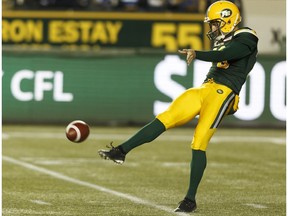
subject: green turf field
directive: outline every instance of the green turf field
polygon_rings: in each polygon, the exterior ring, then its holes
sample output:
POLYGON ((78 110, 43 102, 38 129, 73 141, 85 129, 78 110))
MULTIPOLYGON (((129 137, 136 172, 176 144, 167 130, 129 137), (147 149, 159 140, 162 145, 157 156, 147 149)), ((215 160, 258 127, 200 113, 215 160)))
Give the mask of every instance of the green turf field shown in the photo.
MULTIPOLYGON (((39 215, 43 216, 50 215, 67 216, 65 215, 86 216, 92 215, 109 216, 161 216, 176 215, 173 210, 185 195, 188 185, 191 152, 190 145, 193 130, 188 128, 174 129, 168 131, 151 143, 142 146, 134 150, 127 156, 126 161, 123 165, 117 165, 110 161, 105 161, 98 156, 97 150, 104 147, 112 141, 117 145, 138 130, 138 128, 91 128, 91 134, 87 141, 81 144, 75 144, 68 141, 64 135, 65 127, 23 126, 3 126, 2 157, 2 215, 8 216, 39 215)), ((207 153, 208 159, 207 168, 199 188, 197 198, 198 210, 191 215, 202 216, 280 216, 286 214, 286 145, 285 130, 255 130, 223 129, 219 128, 209 145, 207 153)))

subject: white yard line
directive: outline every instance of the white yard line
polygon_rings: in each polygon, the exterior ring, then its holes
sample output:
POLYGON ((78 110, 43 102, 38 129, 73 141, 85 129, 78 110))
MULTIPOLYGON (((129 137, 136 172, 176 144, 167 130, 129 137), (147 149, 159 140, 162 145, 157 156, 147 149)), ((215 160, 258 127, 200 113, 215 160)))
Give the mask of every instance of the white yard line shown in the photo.
POLYGON ((268 208, 268 207, 264 205, 251 203, 248 203, 244 205, 252 207, 254 208, 261 209, 268 208))
POLYGON ((50 203, 40 200, 30 200, 31 202, 36 204, 43 205, 52 205, 50 203))
MULTIPOLYGON (((286 137, 259 136, 232 136, 234 135, 228 136, 220 136, 215 135, 211 140, 212 143, 219 142, 237 142, 252 143, 256 142, 271 143, 277 145, 286 145, 286 137)), ((56 133, 36 132, 38 133, 32 132, 11 132, 5 133, 5 131, 2 135, 3 140, 11 138, 27 138, 32 139, 30 138, 45 139, 67 139, 64 132, 62 133, 56 133)), ((88 139, 99 140, 110 140, 108 141, 117 140, 125 140, 129 138, 132 134, 91 134, 88 139)), ((173 142, 176 141, 185 141, 189 142, 192 140, 192 136, 182 135, 174 135, 164 134, 156 139, 158 140, 167 141, 173 142)))
POLYGON ((132 202, 137 204, 141 204, 147 206, 173 214, 178 215, 186 215, 188 214, 178 213, 174 213, 173 210, 165 206, 159 205, 156 204, 150 201, 139 198, 138 197, 127 194, 110 189, 105 187, 87 182, 80 180, 64 175, 61 173, 49 170, 29 163, 14 159, 14 158, 3 155, 2 158, 5 161, 13 164, 18 165, 31 170, 51 176, 57 179, 63 180, 67 182, 94 189, 102 192, 111 194, 111 195, 126 199, 132 202))

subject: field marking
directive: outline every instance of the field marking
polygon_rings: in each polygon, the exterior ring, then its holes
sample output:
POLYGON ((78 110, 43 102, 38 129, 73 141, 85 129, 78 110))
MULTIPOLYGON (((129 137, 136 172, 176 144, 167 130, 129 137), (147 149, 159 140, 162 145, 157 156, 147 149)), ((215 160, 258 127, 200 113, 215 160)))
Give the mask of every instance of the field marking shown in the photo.
POLYGON ((43 205, 50 205, 52 204, 41 200, 30 200, 31 202, 36 204, 43 205))
POLYGON ((244 205, 248 206, 259 209, 263 209, 268 208, 268 207, 264 205, 251 203, 248 203, 244 205))
MULTIPOLYGON (((259 136, 219 136, 215 135, 211 140, 211 143, 220 142, 243 142, 247 143, 256 142, 271 143, 277 145, 286 145, 286 137, 259 136)), ((11 132, 7 133, 3 132, 2 135, 3 140, 11 138, 26 138, 49 139, 67 139, 64 132, 62 133, 58 133, 36 132, 38 133, 32 132, 11 132)), ((116 140, 120 140, 122 141, 128 139, 132 134, 91 134, 87 139, 100 140, 110 140, 108 141, 116 140)), ((167 141, 173 142, 176 141, 186 141, 190 142, 192 140, 192 136, 182 135, 174 135, 164 134, 156 139, 158 140, 167 141)))
POLYGON ((177 213, 173 212, 173 209, 171 209, 165 206, 159 205, 156 204, 150 201, 139 198, 138 197, 127 194, 110 189, 105 187, 87 182, 70 177, 54 171, 49 170, 45 168, 39 167, 29 163, 15 159, 14 158, 3 155, 1 160, 3 160, 10 163, 21 166, 28 169, 54 177, 54 178, 63 180, 67 182, 73 183, 78 185, 83 186, 94 189, 101 192, 108 193, 115 196, 126 199, 132 202, 137 204, 141 204, 147 206, 170 213, 176 215, 186 215, 188 214, 181 213, 177 213))
MULTIPOLYGON (((3 212, 3 215, 34 215, 32 216, 39 215, 43 215, 43 211, 39 211, 28 209, 20 209, 20 210, 16 208, 4 208, 2 214, 3 212)), ((45 215, 51 215, 68 216, 75 216, 74 214, 70 214, 62 212, 50 211, 45 211, 45 215)))

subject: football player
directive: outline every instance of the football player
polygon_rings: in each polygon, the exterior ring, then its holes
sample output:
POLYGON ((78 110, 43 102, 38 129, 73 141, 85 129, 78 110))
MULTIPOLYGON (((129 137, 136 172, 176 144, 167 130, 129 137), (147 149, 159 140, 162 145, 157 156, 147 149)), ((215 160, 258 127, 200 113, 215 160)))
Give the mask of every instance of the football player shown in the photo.
POLYGON ((236 5, 228 1, 217 1, 211 5, 207 10, 204 22, 210 25, 210 30, 207 35, 214 45, 212 51, 201 51, 190 49, 179 50, 180 53, 186 55, 187 64, 189 65, 193 59, 197 59, 213 63, 208 73, 206 78, 201 86, 188 89, 173 101, 167 110, 162 113, 157 115, 155 119, 145 126, 129 139, 117 147, 111 145, 110 149, 97 151, 103 159, 108 159, 120 164, 124 162, 126 155, 134 148, 145 143, 151 142, 166 130, 185 124, 194 118, 199 114, 199 118, 191 145, 192 153, 190 176, 190 183, 186 195, 175 210, 175 212, 193 212, 197 207, 195 198, 198 186, 200 182, 206 167, 206 151, 208 143, 215 132, 224 116, 235 113, 238 109, 239 93, 249 73, 252 69, 256 61, 258 39, 255 31, 247 27, 240 28, 241 16, 239 10, 236 5))

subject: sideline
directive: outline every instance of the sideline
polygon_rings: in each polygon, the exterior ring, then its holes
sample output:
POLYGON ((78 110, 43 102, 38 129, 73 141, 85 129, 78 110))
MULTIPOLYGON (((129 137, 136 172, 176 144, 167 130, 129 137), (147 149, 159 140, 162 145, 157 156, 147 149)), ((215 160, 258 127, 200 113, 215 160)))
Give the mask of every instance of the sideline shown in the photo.
MULTIPOLYGON (((220 142, 237 142, 250 143, 259 142, 286 146, 286 137, 258 136, 242 136, 236 135, 226 136, 216 135, 211 139, 211 143, 220 142)), ((66 139, 65 133, 40 132, 34 133, 36 132, 7 132, 9 133, 3 131, 2 135, 2 139, 5 140, 11 138, 26 138, 49 139, 66 139)), ((124 134, 119 133, 119 134, 112 133, 110 134, 101 133, 97 134, 90 134, 88 139, 99 140, 124 140, 129 138, 133 134, 124 134)), ((155 140, 160 140, 168 142, 181 141, 188 141, 188 142, 192 140, 192 136, 184 135, 176 135, 164 134, 159 137, 155 140)))

